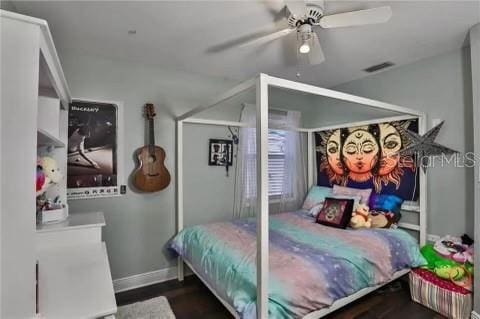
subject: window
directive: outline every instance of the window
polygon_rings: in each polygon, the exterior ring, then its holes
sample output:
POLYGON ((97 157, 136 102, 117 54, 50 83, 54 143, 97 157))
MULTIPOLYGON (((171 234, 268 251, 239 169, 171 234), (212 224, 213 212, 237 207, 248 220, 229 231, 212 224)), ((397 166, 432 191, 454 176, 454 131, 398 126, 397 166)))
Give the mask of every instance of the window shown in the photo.
MULTIPOLYGON (((271 198, 278 197, 282 194, 283 186, 285 164, 285 142, 286 132, 279 130, 269 130, 268 145, 268 170, 269 186, 268 193, 271 198)), ((246 178, 246 185, 245 183, 247 197, 251 198, 256 196, 256 140, 255 130, 251 130, 248 134, 249 143, 247 145, 247 152, 248 158, 245 164, 250 167, 248 170, 249 174, 246 178)))
POLYGON ((285 131, 275 130, 269 130, 268 145, 269 145, 268 162, 269 192, 270 197, 280 196, 282 193, 284 177, 285 161, 285 131))

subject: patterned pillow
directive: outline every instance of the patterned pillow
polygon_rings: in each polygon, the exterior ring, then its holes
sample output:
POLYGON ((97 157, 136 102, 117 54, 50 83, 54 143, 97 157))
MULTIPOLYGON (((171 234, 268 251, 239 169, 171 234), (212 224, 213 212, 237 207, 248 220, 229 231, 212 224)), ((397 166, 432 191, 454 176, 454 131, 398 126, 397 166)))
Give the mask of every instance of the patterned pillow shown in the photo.
MULTIPOLYGON (((356 211, 357 208, 360 203, 361 199, 361 197, 359 196, 352 196, 336 195, 332 195, 328 197, 330 198, 341 199, 350 199, 354 200, 353 211, 356 211)), ((323 202, 320 204, 318 204, 313 207, 309 210, 308 215, 313 216, 311 217, 316 217, 323 206, 323 202)))
POLYGON ((338 228, 346 228, 351 218, 354 203, 354 199, 348 199, 326 198, 322 208, 318 214, 316 220, 317 223, 338 228))
POLYGON ((360 196, 361 198, 361 204, 365 204, 368 205, 369 203, 369 199, 372 192, 372 189, 359 189, 347 187, 342 186, 334 185, 333 190, 333 195, 337 195, 356 196, 360 196))
POLYGON ((313 186, 308 193, 308 194, 305 200, 302 208, 308 210, 312 209, 314 206, 322 204, 326 200, 324 199, 332 194, 332 188, 328 187, 318 186, 313 186))

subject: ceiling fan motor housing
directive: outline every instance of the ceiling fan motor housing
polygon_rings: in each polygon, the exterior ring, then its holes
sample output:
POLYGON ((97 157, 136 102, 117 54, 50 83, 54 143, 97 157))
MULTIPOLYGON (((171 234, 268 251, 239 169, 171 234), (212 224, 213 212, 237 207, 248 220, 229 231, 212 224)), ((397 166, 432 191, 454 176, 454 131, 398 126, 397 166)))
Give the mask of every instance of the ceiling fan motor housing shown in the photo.
POLYGON ((304 41, 310 40, 312 32, 312 27, 310 24, 306 23, 301 25, 297 28, 297 36, 299 40, 304 41))
POLYGON ((320 19, 324 14, 324 0, 318 1, 306 1, 305 13, 301 16, 297 16, 291 13, 288 19, 288 23, 292 28, 296 28, 304 24, 308 24, 313 25, 318 23, 320 19))

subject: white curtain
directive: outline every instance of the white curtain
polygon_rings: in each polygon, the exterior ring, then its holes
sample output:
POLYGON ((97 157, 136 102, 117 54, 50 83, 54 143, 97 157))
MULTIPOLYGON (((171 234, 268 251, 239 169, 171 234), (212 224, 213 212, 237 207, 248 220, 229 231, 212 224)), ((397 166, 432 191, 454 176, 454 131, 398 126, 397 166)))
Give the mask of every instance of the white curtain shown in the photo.
MULTIPOLYGON (((299 127, 300 123, 300 113, 295 111, 279 112, 273 112, 269 114, 269 128, 277 130, 281 130, 284 136, 283 146, 284 150, 283 173, 283 180, 279 188, 280 195, 271 196, 270 212, 275 213, 281 211, 289 211, 299 209, 306 193, 306 138, 300 133, 291 130, 299 127)), ((238 148, 235 186, 234 215, 235 218, 254 216, 256 211, 256 131, 255 127, 256 119, 256 110, 254 105, 245 105, 242 111, 241 118, 241 122, 247 124, 247 127, 241 127, 239 135, 240 140, 238 148)))
POLYGON ((306 179, 307 173, 306 171, 307 167, 306 159, 307 155, 304 138, 302 138, 302 134, 293 130, 300 126, 300 112, 294 111, 288 111, 284 119, 285 123, 285 154, 284 169, 283 184, 278 211, 284 212, 296 210, 300 208, 304 199, 306 193, 307 183, 306 179))
POLYGON ((240 128, 239 133, 239 139, 235 177, 234 206, 234 217, 236 218, 254 216, 255 214, 256 202, 256 131, 255 127, 256 123, 256 110, 254 105, 245 105, 242 110, 240 122, 247 124, 247 127, 240 128))

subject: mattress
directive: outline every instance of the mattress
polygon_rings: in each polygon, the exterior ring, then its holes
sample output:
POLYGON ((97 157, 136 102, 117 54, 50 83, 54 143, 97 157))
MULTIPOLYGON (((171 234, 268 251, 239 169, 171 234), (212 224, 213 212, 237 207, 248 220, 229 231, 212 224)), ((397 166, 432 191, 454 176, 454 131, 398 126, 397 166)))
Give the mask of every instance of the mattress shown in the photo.
MULTIPOLYGON (((312 217, 301 211, 271 215, 269 219, 269 298, 268 302, 269 318, 300 318, 311 312, 331 305, 334 301, 352 294, 364 288, 373 286, 389 281, 395 272, 408 268, 418 267, 426 264, 415 239, 405 231, 398 229, 385 229, 345 230, 324 226, 316 223, 312 217)), ((254 217, 226 222, 195 226, 186 228, 172 239, 170 247, 190 264, 194 269, 222 299, 229 303, 243 319, 256 318, 256 221, 254 217)))

